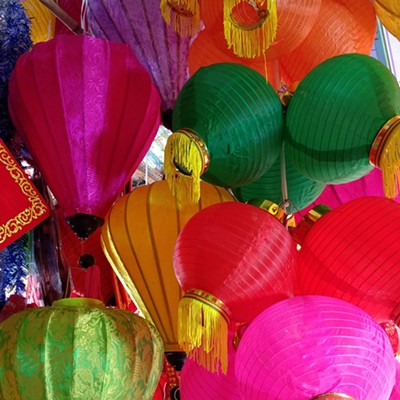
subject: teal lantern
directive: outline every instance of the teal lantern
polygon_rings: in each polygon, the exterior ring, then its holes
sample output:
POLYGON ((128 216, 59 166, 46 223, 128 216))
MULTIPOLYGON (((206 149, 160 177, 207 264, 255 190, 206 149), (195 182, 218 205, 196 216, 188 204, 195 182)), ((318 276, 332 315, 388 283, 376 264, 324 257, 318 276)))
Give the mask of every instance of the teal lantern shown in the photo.
POLYGON ((0 324, 0 399, 8 400, 151 400, 159 380, 163 361, 163 347, 161 338, 155 328, 144 319, 132 313, 116 309, 106 309, 100 301, 92 299, 64 299, 55 302, 53 306, 25 310, 13 315, 0 324))
POLYGON ((224 187, 238 187, 257 180, 270 168, 279 155, 283 139, 283 121, 282 106, 278 96, 262 75, 246 66, 232 63, 220 63, 200 68, 187 82, 178 96, 173 112, 172 125, 174 132, 169 138, 166 147, 164 163, 166 178, 175 192, 180 196, 196 201, 199 197, 199 184, 200 178, 212 184, 224 187))
POLYGON ((287 116, 287 153, 296 168, 309 178, 322 183, 331 184, 347 183, 363 177, 375 167, 382 168, 385 194, 390 197, 395 197, 399 187, 400 157, 400 92, 398 82, 391 72, 379 61, 369 56, 358 54, 346 54, 329 59, 312 70, 299 85, 288 107, 287 116))

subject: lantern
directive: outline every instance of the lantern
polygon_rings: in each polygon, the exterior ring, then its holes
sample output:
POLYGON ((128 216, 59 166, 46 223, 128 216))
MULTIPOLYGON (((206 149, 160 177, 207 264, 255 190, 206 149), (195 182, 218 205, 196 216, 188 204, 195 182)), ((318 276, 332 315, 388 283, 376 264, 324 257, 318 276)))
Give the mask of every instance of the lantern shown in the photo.
POLYGON ((103 400, 119 398, 124 399, 151 399, 157 385, 161 373, 163 358, 163 346, 158 333, 154 327, 141 317, 123 310, 106 309, 101 302, 91 299, 63 299, 53 303, 53 306, 26 310, 13 315, 1 324, 0 335, 0 374, 2 378, 0 384, 0 391, 2 399, 37 399, 86 398, 103 400))
POLYGON ((236 350, 233 346, 234 329, 229 331, 228 356, 228 369, 226 375, 219 373, 212 373, 207 371, 191 359, 187 359, 180 375, 180 391, 182 400, 218 400, 222 399, 227 400, 243 400, 237 386, 235 374, 235 364, 236 350))
POLYGON ((227 371, 227 341, 228 327, 231 322, 248 323, 267 306, 292 295, 292 281, 297 262, 295 245, 289 233, 279 221, 269 213, 251 205, 236 202, 213 205, 201 211, 191 218, 178 236, 174 253, 174 269, 179 283, 185 294, 180 302, 178 334, 180 344, 189 356, 210 371, 227 371))
POLYGON ((330 58, 341 54, 354 53, 361 53, 369 55, 371 53, 376 33, 376 17, 374 9, 372 5, 369 1, 361 0, 345 0, 347 1, 326 0, 321 3, 321 7, 317 16, 316 21, 308 35, 302 43, 290 53, 280 58, 280 72, 284 81, 289 85, 297 81, 301 81, 311 70, 322 62, 330 58))
POLYGON ((235 366, 236 377, 241 394, 245 399, 260 400, 322 400, 339 399, 388 400, 395 380, 395 361, 390 343, 385 333, 367 313, 355 306, 344 301, 323 296, 297 296, 278 303, 266 309, 247 328, 239 344, 235 366))
POLYGON ((385 28, 395 37, 400 40, 400 29, 399 25, 400 21, 400 4, 395 0, 373 0, 373 4, 375 8, 377 16, 385 28))
POLYGON ((390 397, 389 400, 400 400, 400 364, 397 360, 396 365, 396 379, 394 387, 390 397))
POLYGON ((129 194, 117 201, 108 214, 101 235, 102 247, 111 265, 142 313, 149 320, 153 322, 158 329, 163 339, 166 351, 173 352, 182 351, 178 344, 177 334, 178 306, 181 295, 181 290, 175 278, 172 261, 175 242, 180 231, 188 220, 198 211, 215 203, 227 201, 235 201, 233 197, 224 189, 202 182, 201 187, 201 200, 196 204, 189 205, 177 210, 176 202, 169 189, 166 181, 159 181, 152 184, 138 187, 129 194))
POLYGON ((86 36, 59 35, 51 41, 39 44, 30 52, 20 57, 10 80, 9 107, 14 122, 26 145, 38 164, 50 188, 65 211, 68 222, 80 238, 85 239, 95 230, 116 198, 147 152, 160 124, 159 106, 160 100, 148 74, 136 59, 128 46, 86 36))
POLYGON ((365 310, 379 322, 392 319, 398 324, 400 312, 400 279, 398 273, 398 267, 400 260, 398 249, 399 231, 397 227, 400 219, 400 205, 391 199, 372 197, 365 197, 347 202, 322 216, 309 230, 304 239, 300 253, 300 264, 298 278, 298 294, 325 295, 343 299, 352 303, 365 310))
MULTIPOLYGON (((277 19, 278 23, 275 40, 265 50, 265 56, 267 60, 277 59, 283 55, 293 50, 300 45, 307 36, 316 20, 321 3, 321 0, 280 0, 276 2, 277 19)), ((218 47, 221 51, 231 54, 238 54, 232 48, 228 50, 228 45, 224 36, 224 2, 203 0, 201 3, 201 16, 205 26, 205 30, 209 35, 211 40, 209 46, 214 45, 218 47)), ((236 1, 237 5, 231 19, 243 27, 255 27, 262 22, 263 14, 259 15, 253 5, 253 1, 236 1)), ((255 57, 259 63, 264 63, 264 56, 255 57)), ((258 29, 254 29, 249 31, 255 33, 258 29)), ((263 2, 257 1, 258 5, 263 2)), ((251 44, 256 47, 256 43, 251 44)), ((253 37, 250 41, 254 41, 253 37)))
POLYGON ((367 174, 375 165, 382 169, 385 194, 393 198, 397 192, 397 166, 398 162, 397 147, 400 117, 400 90, 396 79, 386 67, 374 58, 359 54, 348 54, 335 57, 324 62, 310 72, 299 85, 290 102, 287 113, 287 128, 286 145, 287 153, 293 163, 303 174, 316 181, 333 184, 350 182, 367 174))
POLYGON ((259 73, 243 65, 230 63, 220 63, 201 68, 188 81, 180 93, 173 111, 173 133, 168 139, 165 152, 164 167, 166 178, 174 192, 182 199, 194 201, 198 200, 200 175, 206 182, 225 187, 237 187, 254 181, 264 174, 278 157, 283 139, 283 122, 282 107, 279 98, 272 88, 259 73), (186 190, 178 190, 184 186, 186 190))
POLYGON ((232 190, 234 194, 240 201, 246 202, 255 199, 268 199, 278 204, 282 204, 288 201, 290 212, 299 211, 315 201, 322 192, 326 185, 311 180, 299 172, 293 165, 290 160, 285 157, 284 160, 279 157, 268 171, 260 178, 255 182, 232 190), (286 164, 282 165, 282 161, 286 164))
POLYGON ((38 0, 22 0, 21 3, 26 10, 27 14, 31 21, 31 38, 33 43, 37 43, 49 40, 54 37, 55 25, 56 19, 55 17, 46 6, 45 6, 38 0))
POLYGON ((95 36, 129 44, 138 59, 147 70, 151 76, 160 93, 162 102, 162 111, 173 107, 179 92, 188 78, 187 61, 190 38, 182 38, 167 25, 161 16, 159 0, 143 0, 134 2, 127 0, 90 0, 88 4, 87 17, 90 30, 95 36))

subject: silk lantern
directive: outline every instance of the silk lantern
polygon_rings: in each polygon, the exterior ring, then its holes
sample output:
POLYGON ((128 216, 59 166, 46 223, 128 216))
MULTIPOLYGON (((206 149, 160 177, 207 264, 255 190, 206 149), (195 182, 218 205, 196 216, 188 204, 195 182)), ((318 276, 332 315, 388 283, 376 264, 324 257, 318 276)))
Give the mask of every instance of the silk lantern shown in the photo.
POLYGON ((396 366, 396 380, 390 397, 389 400, 400 400, 400 364, 398 360, 397 359, 396 366))
POLYGON ((398 227, 400 216, 400 205, 394 200, 376 197, 364 197, 347 202, 324 215, 311 227, 304 239, 300 253, 298 281, 298 294, 326 295, 339 298, 350 302, 365 310, 379 322, 392 319, 398 324, 400 312, 400 278, 398 274, 398 267, 400 260, 397 243, 400 239, 398 227))
POLYGON ((295 82, 300 81, 314 68, 325 60, 338 55, 350 53, 361 53, 369 55, 372 50, 376 33, 376 17, 374 9, 371 2, 363 0, 327 0, 322 2, 316 21, 308 35, 297 48, 280 58, 279 62, 280 72, 283 80, 289 85, 295 82))
POLYGON ((161 105, 163 111, 172 108, 181 89, 188 78, 187 65, 187 59, 190 42, 190 38, 182 38, 167 25, 161 16, 159 0, 143 0, 134 2, 126 0, 88 0, 87 17, 90 31, 97 37, 102 37, 110 40, 129 44, 138 59, 150 74, 159 91, 162 101, 161 105))
MULTIPOLYGON (((321 0, 280 0, 276 2, 278 25, 275 39, 265 51, 265 58, 268 60, 277 59, 283 55, 293 50, 300 45, 307 36, 315 22, 321 5, 321 0)), ((201 3, 201 17, 205 25, 205 31, 210 35, 210 44, 206 47, 216 46, 222 51, 233 55, 235 54, 232 48, 228 50, 228 45, 225 39, 224 32, 224 5, 223 1, 213 1, 203 0, 201 3)), ((236 18, 236 22, 243 27, 250 27, 255 28, 262 18, 256 11, 253 6, 253 2, 247 0, 242 2, 237 6, 236 13, 231 17, 236 18), (251 26, 252 23, 256 25, 251 26)), ((260 63, 264 63, 264 55, 253 58, 260 63)), ((258 46, 255 42, 252 46, 258 46)), ((242 60, 245 62, 251 61, 249 60, 242 60)), ((257 30, 253 28, 253 32, 257 30)))
POLYGON ((373 0, 373 4, 376 11, 377 16, 385 28, 395 37, 400 40, 400 4, 395 0, 373 0))
POLYGON ((239 388, 243 398, 255 400, 282 400, 339 399, 388 400, 395 381, 395 361, 389 340, 385 332, 366 312, 351 304, 341 300, 323 296, 296 296, 273 305, 261 313, 246 330, 240 342, 236 358, 235 370, 239 388))
POLYGON ((226 373, 228 365, 227 354, 228 327, 231 322, 248 323, 267 306, 292 295, 292 282, 297 263, 297 255, 294 242, 288 232, 280 222, 269 213, 254 206, 238 202, 213 205, 201 211, 190 219, 180 233, 176 242, 174 253, 174 270, 179 283, 185 293, 179 305, 179 343, 190 357, 210 371, 221 371, 226 373))
POLYGON ((178 306, 182 293, 174 274, 172 261, 175 242, 179 233, 187 221, 200 210, 216 203, 235 200, 225 189, 201 182, 201 197, 198 203, 178 209, 175 200, 170 191, 166 181, 159 181, 151 184, 138 187, 115 203, 108 214, 101 235, 101 241, 103 249, 111 265, 142 313, 149 320, 157 327, 163 339, 166 352, 172 352, 183 351, 178 344, 177 326, 178 316, 178 306))
POLYGON ((172 121, 174 133, 169 136, 165 149, 164 166, 166 178, 178 199, 197 201, 199 193, 199 185, 200 177, 210 183, 225 187, 237 187, 256 180, 270 167, 279 155, 283 138, 283 122, 282 107, 279 98, 272 88, 259 73, 243 65, 230 63, 220 63, 204 67, 197 71, 185 85, 179 95, 174 108, 172 121))
POLYGON ((283 204, 288 201, 289 212, 296 212, 306 207, 316 200, 325 188, 324 184, 312 181, 296 169, 287 157, 279 157, 267 172, 255 182, 240 187, 233 190, 234 195, 241 201, 247 202, 256 199, 267 199, 272 201, 277 204, 283 204))
POLYGON ((238 389, 235 374, 235 364, 236 350, 233 346, 234 329, 230 329, 228 336, 229 337, 228 350, 228 369, 226 375, 208 372, 201 366, 191 359, 186 360, 180 376, 180 391, 182 400, 218 400, 222 399, 227 400, 244 400, 238 389))
POLYGON ((19 59, 10 80, 9 106, 11 116, 26 145, 38 164, 51 190, 64 210, 68 222, 80 238, 85 239, 99 226, 106 213, 147 152, 160 124, 160 99, 149 75, 137 60, 127 45, 85 36, 60 35, 50 41, 36 45, 34 49, 19 59))
POLYGON ((398 157, 397 147, 400 117, 400 92, 398 82, 391 72, 377 60, 369 56, 358 54, 346 54, 329 59, 311 71, 299 85, 290 102, 287 113, 287 128, 286 145, 287 153, 293 163, 303 174, 316 181, 332 184, 351 182, 365 175, 376 166, 382 169, 385 194, 390 197, 396 196, 398 184, 398 157))
POLYGON ((144 319, 126 311, 114 309, 106 309, 100 301, 91 299, 63 299, 53 303, 53 306, 26 310, 13 315, 1 324, 0 335, 0 373, 2 377, 0 385, 1 397, 6 400, 25 399, 86 398, 104 400, 133 398, 151 400, 161 373, 163 358, 163 348, 161 339, 156 329, 144 319))

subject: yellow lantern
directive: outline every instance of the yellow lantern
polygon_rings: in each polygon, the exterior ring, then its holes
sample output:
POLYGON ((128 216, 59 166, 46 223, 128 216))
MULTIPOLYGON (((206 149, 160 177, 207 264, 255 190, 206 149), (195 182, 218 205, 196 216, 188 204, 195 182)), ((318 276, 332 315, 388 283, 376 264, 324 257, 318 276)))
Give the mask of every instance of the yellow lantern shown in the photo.
POLYGON ((49 40, 54 37, 55 29, 55 25, 56 19, 53 13, 45 6, 41 4, 39 0, 22 0, 22 4, 26 10, 27 14, 31 21, 31 38, 34 44, 45 41, 49 40))
POLYGON ((386 29, 395 37, 400 40, 400 2, 397 0, 374 0, 373 3, 378 17, 381 22, 386 29))
POLYGON ((179 209, 166 181, 158 181, 150 185, 140 186, 116 202, 106 217, 101 236, 102 247, 112 267, 143 315, 155 325, 163 338, 166 352, 182 351, 179 346, 177 336, 178 307, 182 293, 174 274, 173 263, 173 254, 175 243, 179 233, 187 221, 200 210, 216 203, 231 201, 235 201, 234 197, 225 189, 201 181, 201 197, 198 203, 186 205, 179 209))

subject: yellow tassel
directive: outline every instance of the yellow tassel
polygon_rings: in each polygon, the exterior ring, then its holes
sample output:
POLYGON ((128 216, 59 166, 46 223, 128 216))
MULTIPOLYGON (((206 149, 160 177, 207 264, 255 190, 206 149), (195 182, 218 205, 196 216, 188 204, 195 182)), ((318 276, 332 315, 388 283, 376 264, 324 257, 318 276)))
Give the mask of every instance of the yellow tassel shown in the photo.
POLYGON ((228 367, 228 331, 230 314, 222 303, 211 295, 205 292, 198 290, 190 290, 182 298, 179 305, 178 320, 178 340, 181 347, 187 354, 187 356, 209 371, 218 373, 220 371, 226 375, 228 367))
POLYGON ((228 48, 232 48, 234 53, 239 57, 252 58, 257 57, 264 53, 267 48, 272 44, 276 37, 278 23, 277 12, 277 7, 276 0, 263 0, 268 2, 267 11, 259 6, 260 0, 224 0, 224 33, 228 44, 228 48), (260 20, 255 24, 249 25, 241 24, 232 17, 232 9, 242 2, 246 2, 258 10, 260 20))
POLYGON ((193 37, 200 31, 200 19, 199 0, 161 0, 160 5, 161 14, 168 25, 170 25, 174 31, 178 33, 182 37, 193 37))
POLYGON ((164 156, 164 169, 165 177, 171 190, 177 201, 179 207, 185 204, 196 203, 200 200, 200 176, 205 171, 208 166, 208 153, 205 145, 195 133, 181 130, 176 132, 169 136, 166 144, 164 156))

